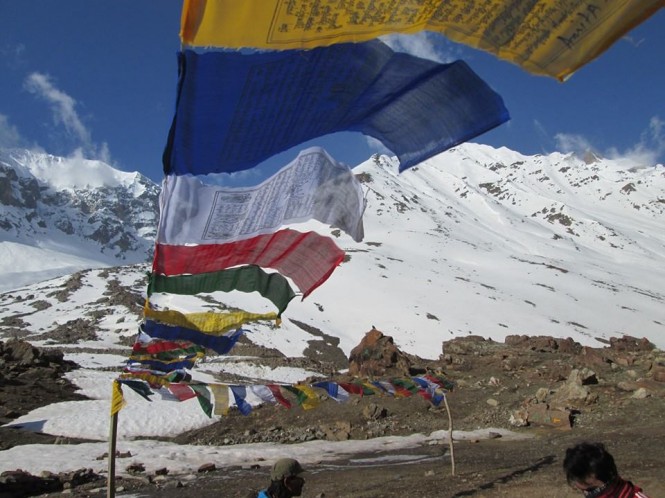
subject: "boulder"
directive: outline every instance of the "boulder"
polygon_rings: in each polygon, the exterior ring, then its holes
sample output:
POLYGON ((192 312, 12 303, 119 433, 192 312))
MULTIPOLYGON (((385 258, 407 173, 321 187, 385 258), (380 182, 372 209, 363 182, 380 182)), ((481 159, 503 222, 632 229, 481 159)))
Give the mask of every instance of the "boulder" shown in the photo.
POLYGON ((394 343, 392 337, 387 336, 375 328, 372 328, 363 338, 359 344, 351 352, 349 360, 349 374, 353 376, 364 377, 380 377, 388 375, 400 376, 409 375, 410 362, 406 355, 400 351, 394 343))

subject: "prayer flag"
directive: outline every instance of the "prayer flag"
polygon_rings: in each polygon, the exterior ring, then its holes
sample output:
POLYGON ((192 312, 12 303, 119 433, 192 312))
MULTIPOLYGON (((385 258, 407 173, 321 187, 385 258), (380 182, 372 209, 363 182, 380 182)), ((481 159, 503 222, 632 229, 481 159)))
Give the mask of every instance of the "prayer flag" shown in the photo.
POLYGON ((193 275, 185 275, 167 276, 153 273, 149 276, 148 297, 155 293, 166 293, 182 295, 194 295, 202 293, 211 293, 217 291, 229 292, 235 290, 248 293, 255 291, 272 302, 278 309, 278 316, 281 315, 295 295, 286 278, 278 273, 268 273, 259 267, 253 265, 219 271, 202 273, 193 275))
POLYGON ((484 0, 480 2, 465 0, 402 0, 398 2, 314 2, 306 0, 184 0, 180 36, 184 44, 199 46, 250 47, 274 49, 309 48, 344 42, 360 42, 391 33, 412 33, 423 30, 443 33, 452 40, 485 50, 519 65, 528 71, 564 79, 577 69, 595 58, 631 29, 641 23, 663 6, 663 0, 606 0, 595 2, 544 0, 509 2, 502 0, 484 0))
POLYGON ((168 362, 179 360, 194 360, 205 357, 204 348, 197 345, 196 345, 181 349, 176 349, 154 353, 146 353, 143 351, 133 351, 129 358, 131 361, 142 362, 140 361, 152 360, 168 362))
POLYGON ((240 328, 222 335, 214 335, 185 327, 173 326, 159 323, 150 319, 145 319, 141 326, 141 330, 151 337, 172 340, 184 339, 197 344, 202 347, 208 348, 213 350, 219 354, 225 354, 229 352, 243 333, 247 331, 240 328))
POLYGON ((157 238, 158 243, 175 245, 223 243, 274 232, 282 226, 313 219, 344 231, 358 243, 364 236, 362 220, 365 203, 360 183, 348 167, 337 162, 321 148, 313 147, 300 152, 296 159, 259 185, 253 187, 233 188, 206 183, 207 177, 195 177, 188 175, 169 175, 165 178, 161 195, 160 219, 157 238))
POLYGON ((145 382, 138 380, 122 379, 118 379, 117 382, 121 383, 126 385, 142 397, 148 401, 153 401, 148 397, 154 394, 145 382))
POLYGON ((214 402, 214 415, 227 415, 229 408, 229 403, 228 386, 220 384, 210 384, 208 386, 213 394, 214 402))
POLYGON ((272 384, 268 384, 267 386, 273 394, 276 400, 282 405, 287 408, 291 409, 291 403, 282 395, 281 389, 279 385, 272 384))
POLYGON ((206 384, 191 384, 191 388, 195 391, 198 400, 202 409, 207 416, 210 417, 212 416, 212 408, 213 408, 210 391, 206 384))
POLYGON ((187 246, 156 244, 152 272, 165 275, 195 274, 218 271, 235 266, 251 264, 266 268, 273 268, 292 280, 303 294, 303 299, 329 278, 333 271, 343 261, 344 253, 331 239, 312 232, 301 233, 290 229, 284 229, 272 234, 263 235, 231 243, 187 246))
POLYGON ((285 389, 295 395, 298 405, 302 406, 302 408, 306 410, 314 408, 319 404, 318 396, 316 394, 311 388, 302 384, 296 385, 285 385, 281 387, 285 389))
POLYGON ((150 370, 154 370, 162 372, 170 372, 176 370, 189 369, 193 368, 198 358, 183 359, 171 361, 161 361, 150 359, 144 359, 138 360, 135 358, 130 357, 127 364, 131 366, 135 365, 139 365, 150 370))
POLYGON ((393 51, 381 41, 374 40, 360 44, 342 44, 305 51, 259 52, 248 54, 237 51, 213 51, 200 54, 187 49, 179 55, 179 83, 176 110, 164 154, 164 172, 168 175, 227 173, 249 169, 275 154, 313 138, 340 131, 359 131, 380 141, 399 158, 401 171, 481 134, 508 120, 509 116, 501 98, 462 61, 444 64, 393 51))
POLYGON ((339 383, 339 386, 349 393, 354 394, 360 395, 361 397, 364 393, 363 387, 354 383, 339 383))
POLYGON ((252 321, 267 320, 275 320, 279 317, 274 313, 268 313, 260 314, 241 311, 226 313, 203 312, 193 313, 184 313, 174 310, 156 310, 151 308, 146 301, 144 308, 144 317, 147 319, 178 327, 190 328, 201 332, 220 335, 232 328, 238 327, 245 323, 252 321))
POLYGON ((272 391, 268 386, 264 385, 253 385, 249 386, 249 390, 256 396, 264 402, 274 404, 278 403, 272 391))
POLYGON ((189 341, 169 341, 152 338, 140 329, 132 350, 132 354, 143 355, 162 355, 161 358, 167 358, 169 354, 176 355, 200 353, 204 352, 203 348, 189 341))
POLYGON ((114 415, 120 411, 127 404, 124 398, 121 386, 121 384, 118 380, 114 380, 112 384, 111 414, 114 415))
POLYGON ((191 384, 185 383, 172 383, 167 386, 170 391, 177 397, 179 401, 185 401, 192 398, 196 397, 197 393, 193 389, 191 384))
POLYGON ((250 404, 246 402, 246 395, 247 395, 245 386, 229 386, 232 393, 233 393, 236 405, 241 413, 246 416, 251 412, 252 408, 250 404))
POLYGON ((329 396, 333 399, 338 402, 344 402, 348 400, 350 396, 348 391, 338 384, 334 382, 328 381, 324 381, 313 384, 314 386, 325 390, 329 396))

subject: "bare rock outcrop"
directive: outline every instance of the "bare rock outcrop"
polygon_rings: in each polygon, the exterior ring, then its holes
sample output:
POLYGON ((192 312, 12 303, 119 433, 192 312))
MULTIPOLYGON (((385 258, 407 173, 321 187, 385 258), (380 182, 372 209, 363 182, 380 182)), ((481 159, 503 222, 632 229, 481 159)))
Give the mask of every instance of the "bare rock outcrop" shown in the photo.
POLYGON ((399 376, 408 375, 411 364, 406 355, 400 351, 394 343, 393 338, 385 335, 374 327, 363 338, 359 344, 351 351, 349 359, 349 374, 353 376, 373 378, 371 377, 377 377, 394 375, 399 376))

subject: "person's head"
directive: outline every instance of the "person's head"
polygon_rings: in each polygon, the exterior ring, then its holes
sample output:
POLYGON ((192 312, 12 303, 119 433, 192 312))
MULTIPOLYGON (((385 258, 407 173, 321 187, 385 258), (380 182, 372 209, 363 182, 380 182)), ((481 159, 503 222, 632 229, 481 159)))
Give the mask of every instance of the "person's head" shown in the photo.
POLYGON ((567 449, 563 463, 563 467, 569 484, 589 496, 593 496, 594 492, 604 487, 618 477, 618 473, 614 459, 611 454, 607 451, 602 443, 588 443, 584 442, 567 449))
POLYGON ((271 484, 270 488, 274 496, 287 498, 301 495, 304 482, 302 475, 305 471, 297 460, 290 458, 283 458, 275 462, 271 470, 271 484))

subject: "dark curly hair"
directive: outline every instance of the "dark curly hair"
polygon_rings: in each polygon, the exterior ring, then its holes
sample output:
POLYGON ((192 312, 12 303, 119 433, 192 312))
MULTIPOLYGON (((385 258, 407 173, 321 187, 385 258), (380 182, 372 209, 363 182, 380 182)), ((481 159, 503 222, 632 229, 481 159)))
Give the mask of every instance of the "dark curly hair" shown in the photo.
POLYGON ((563 463, 563 468, 565 472, 568 483, 581 482, 592 476, 606 484, 612 481, 618 477, 618 472, 614 459, 602 443, 592 443, 584 442, 567 449, 563 463))

